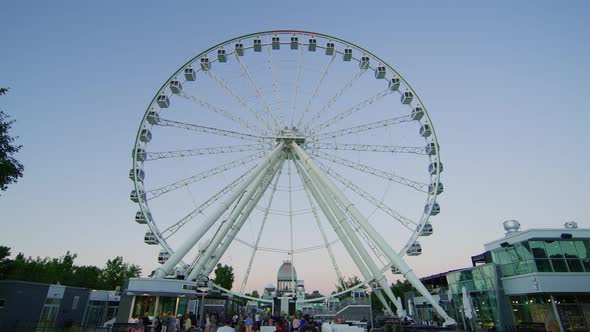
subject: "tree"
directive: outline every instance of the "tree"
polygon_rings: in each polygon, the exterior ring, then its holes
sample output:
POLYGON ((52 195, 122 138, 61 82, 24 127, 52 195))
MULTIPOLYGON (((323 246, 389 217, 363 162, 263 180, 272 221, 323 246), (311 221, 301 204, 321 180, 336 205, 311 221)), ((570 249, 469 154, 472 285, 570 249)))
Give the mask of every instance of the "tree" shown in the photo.
MULTIPOLYGON (((17 182, 18 178, 22 177, 24 168, 13 156, 13 155, 19 151, 22 145, 14 145, 14 141, 19 137, 14 137, 10 136, 9 132, 15 120, 9 120, 9 116, 0 110, 0 191, 5 191, 9 184, 17 182)), ((9 90, 5 88, 0 88, 0 95, 3 95, 9 90)))
POLYGON ((141 268, 136 265, 131 265, 123 261, 123 257, 118 256, 111 260, 108 260, 101 274, 101 286, 106 289, 114 289, 118 286, 122 286, 125 279, 127 279, 135 277, 139 277, 141 273, 141 268))
MULTIPOLYGON (((338 293, 362 283, 362 281, 359 277, 355 276, 345 279, 340 279, 338 285, 336 285, 336 293, 338 293)), ((341 300, 343 299, 351 296, 350 291, 349 293, 343 294, 337 297, 341 300)), ((361 287, 362 290, 365 287, 361 287)))
POLYGON ((5 279, 5 276, 8 272, 10 268, 11 262, 10 258, 9 260, 10 254, 10 247, 0 246, 0 280, 5 279))
POLYGON ((234 280, 234 276, 233 267, 226 265, 218 264, 214 272, 215 273, 215 277, 213 281, 216 284, 226 289, 231 290, 234 280))
POLYGON ((256 298, 260 298, 260 296, 257 290, 253 290, 251 294, 252 297, 256 298))

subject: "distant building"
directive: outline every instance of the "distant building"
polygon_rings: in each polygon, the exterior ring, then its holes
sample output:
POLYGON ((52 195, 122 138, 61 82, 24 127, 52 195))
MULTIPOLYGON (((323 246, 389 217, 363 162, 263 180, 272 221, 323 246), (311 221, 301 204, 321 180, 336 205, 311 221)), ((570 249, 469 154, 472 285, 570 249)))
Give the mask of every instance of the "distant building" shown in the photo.
POLYGON ((35 331, 81 327, 102 327, 105 322, 114 318, 117 313, 120 298, 116 291, 104 291, 50 284, 8 280, 0 280, 0 331, 6 332, 15 331, 35 331))
MULTIPOLYGON (((532 229, 521 231, 519 222, 508 221, 503 224, 506 231, 505 237, 486 244, 484 253, 472 257, 473 267, 444 273, 445 279, 438 275, 422 279, 442 303, 446 303, 450 313, 460 325, 472 329, 476 327, 501 331, 590 331, 590 229, 579 229, 576 223, 570 222, 565 224, 565 228, 555 229, 532 229)), ((406 294, 406 299, 416 320, 434 320, 434 315, 431 309, 422 298, 413 294, 406 294)))

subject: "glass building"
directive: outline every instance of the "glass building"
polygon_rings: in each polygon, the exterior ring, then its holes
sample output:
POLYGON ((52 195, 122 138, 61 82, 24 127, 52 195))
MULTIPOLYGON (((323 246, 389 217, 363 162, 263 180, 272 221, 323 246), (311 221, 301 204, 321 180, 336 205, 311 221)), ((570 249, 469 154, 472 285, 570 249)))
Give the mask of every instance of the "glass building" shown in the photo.
POLYGON ((451 308, 450 313, 457 321, 459 326, 467 330, 504 331, 590 331, 590 229, 579 229, 575 223, 566 223, 565 228, 557 229, 532 229, 521 231, 517 221, 506 221, 503 226, 507 232, 504 237, 484 245, 486 251, 482 254, 472 257, 473 267, 446 273, 448 295, 451 299, 451 308), (473 314, 471 319, 466 318, 468 309, 464 306, 471 306, 473 314))

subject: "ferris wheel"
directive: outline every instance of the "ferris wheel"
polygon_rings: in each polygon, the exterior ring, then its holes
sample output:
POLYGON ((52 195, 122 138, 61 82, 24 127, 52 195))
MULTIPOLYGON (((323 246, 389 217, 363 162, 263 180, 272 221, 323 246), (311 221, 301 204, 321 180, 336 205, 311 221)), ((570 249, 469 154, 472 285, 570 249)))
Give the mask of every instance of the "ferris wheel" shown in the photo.
POLYGON ((300 272, 309 266, 305 281, 311 285, 313 275, 342 280, 351 273, 359 274, 391 312, 386 299, 395 304, 398 314, 404 315, 401 301, 389 291, 385 273, 400 273, 421 292, 449 324, 455 323, 428 293, 405 261, 421 254, 422 246, 419 240, 432 234, 435 227, 429 218, 441 212, 436 197, 442 193, 440 149, 430 117, 415 91, 397 71, 371 52, 342 39, 315 32, 282 30, 253 33, 230 39, 203 51, 178 68, 154 95, 141 121, 132 152, 133 164, 129 176, 135 185, 129 198, 139 206, 134 221, 146 226, 145 243, 161 247, 155 279, 179 272, 188 280, 210 275, 219 262, 230 262, 236 273, 238 293, 244 293, 255 280, 272 280, 273 268, 282 257, 296 264, 300 272))

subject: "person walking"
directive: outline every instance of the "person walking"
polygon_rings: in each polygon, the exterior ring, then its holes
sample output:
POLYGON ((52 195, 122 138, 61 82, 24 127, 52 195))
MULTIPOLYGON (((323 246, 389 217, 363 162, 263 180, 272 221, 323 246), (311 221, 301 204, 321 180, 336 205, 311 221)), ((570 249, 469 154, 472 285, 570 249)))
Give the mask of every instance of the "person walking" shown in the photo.
POLYGON ((253 321, 251 315, 248 315, 244 322, 246 328, 246 332, 252 332, 253 325, 253 321))

